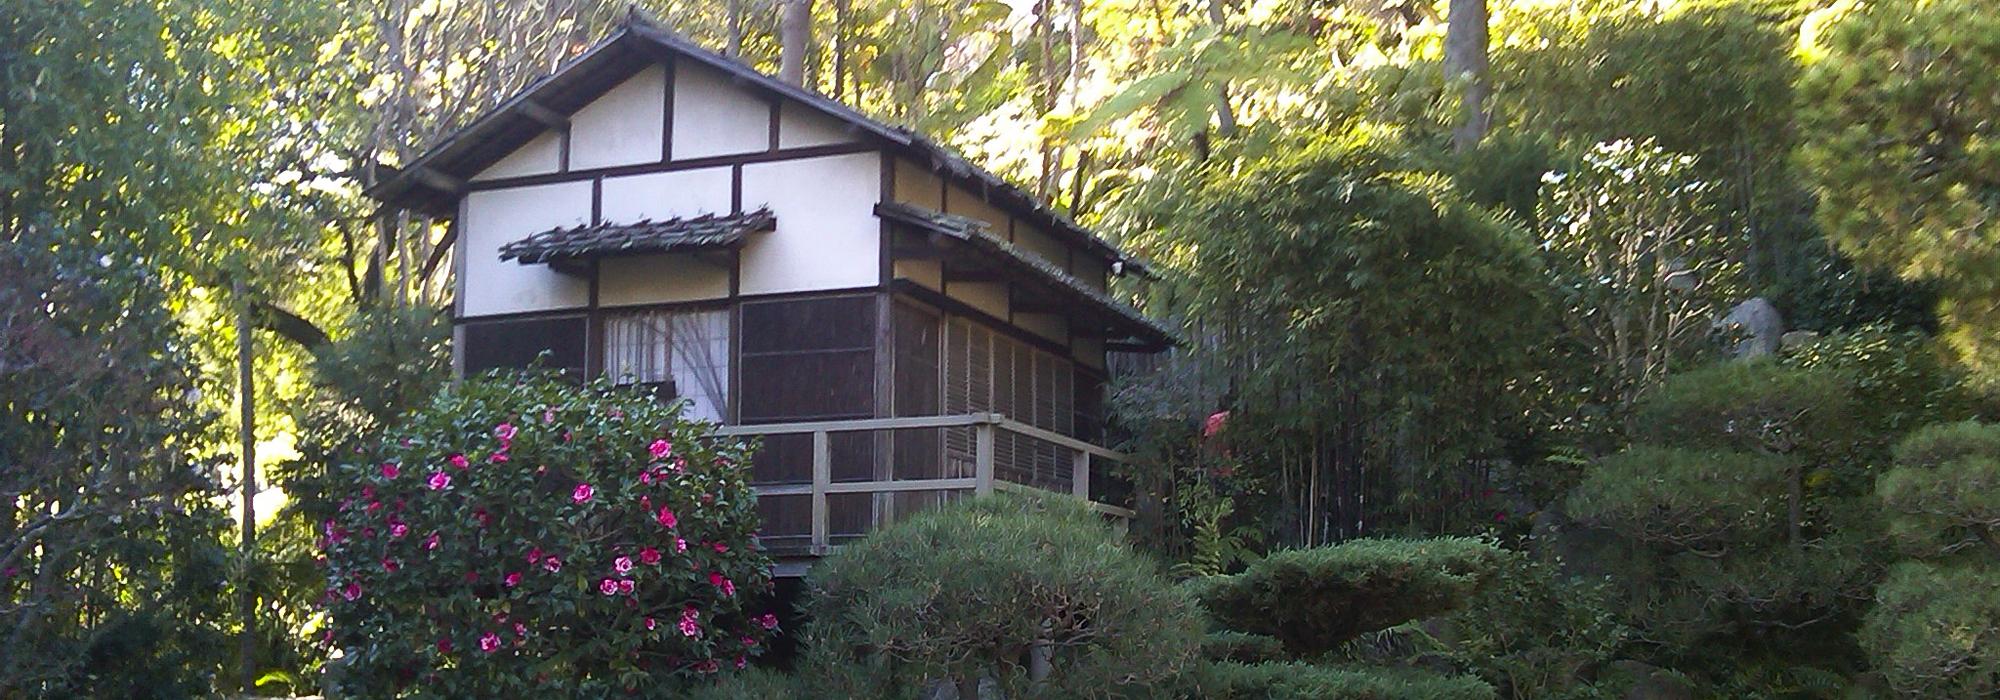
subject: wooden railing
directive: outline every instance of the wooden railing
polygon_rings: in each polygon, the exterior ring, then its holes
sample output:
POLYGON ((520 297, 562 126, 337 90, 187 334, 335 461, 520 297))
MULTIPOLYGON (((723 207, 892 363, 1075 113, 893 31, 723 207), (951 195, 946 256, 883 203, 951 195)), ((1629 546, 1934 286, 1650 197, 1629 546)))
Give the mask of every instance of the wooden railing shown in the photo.
POLYGON ((811 434, 811 483, 757 485, 759 496, 810 496, 810 554, 821 555, 831 550, 828 496, 843 494, 890 494, 904 492, 971 492, 980 496, 999 491, 1048 494, 1056 492, 1028 484, 1012 482, 996 476, 996 437, 1002 433, 1011 433, 1056 446, 1069 454, 1070 496, 1085 499, 1090 509, 1114 518, 1121 527, 1135 515, 1130 509, 1090 500, 1093 457, 1116 463, 1131 463, 1131 456, 1052 431, 1022 423, 995 412, 958 415, 862 419, 724 426, 716 431, 723 436, 746 437, 811 434), (973 477, 899 479, 862 481, 833 481, 832 434, 969 427, 973 432, 973 477))

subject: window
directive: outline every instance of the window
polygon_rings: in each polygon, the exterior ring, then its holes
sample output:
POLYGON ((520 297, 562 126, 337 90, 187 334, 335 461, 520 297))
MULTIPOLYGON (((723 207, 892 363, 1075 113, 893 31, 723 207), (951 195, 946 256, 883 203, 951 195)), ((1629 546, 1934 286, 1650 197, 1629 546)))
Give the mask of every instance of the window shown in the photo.
POLYGON ((719 422, 725 418, 729 390, 729 312, 725 310, 702 311, 651 311, 608 315, 605 320, 604 368, 607 376, 622 384, 633 383, 665 387, 673 397, 687 399, 686 416, 719 422))

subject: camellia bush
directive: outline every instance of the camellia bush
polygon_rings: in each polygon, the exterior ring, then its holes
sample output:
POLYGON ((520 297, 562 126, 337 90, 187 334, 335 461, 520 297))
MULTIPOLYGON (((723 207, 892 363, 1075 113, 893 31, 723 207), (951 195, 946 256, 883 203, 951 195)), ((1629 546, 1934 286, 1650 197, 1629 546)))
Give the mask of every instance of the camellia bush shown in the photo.
POLYGON ((429 696, 474 697, 673 695, 718 672, 741 668, 763 648, 778 621, 757 603, 770 589, 769 563, 756 541, 758 523, 743 444, 714 436, 711 425, 680 419, 677 406, 600 382, 580 387, 552 375, 492 375, 452 386, 333 471, 343 490, 336 515, 320 524, 333 625, 327 635, 339 658, 333 683, 345 694, 361 697, 429 696))

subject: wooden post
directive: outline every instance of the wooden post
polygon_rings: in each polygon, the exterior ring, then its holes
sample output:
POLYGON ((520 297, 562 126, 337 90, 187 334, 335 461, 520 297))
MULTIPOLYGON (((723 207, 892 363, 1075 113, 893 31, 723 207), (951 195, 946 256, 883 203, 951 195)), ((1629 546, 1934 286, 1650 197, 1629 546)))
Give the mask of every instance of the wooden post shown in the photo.
POLYGON ((990 495, 994 489, 995 424, 991 422, 982 422, 975 427, 975 495, 980 496, 990 495))
POLYGON ((811 514, 811 547, 815 554, 825 554, 830 548, 828 491, 831 481, 830 446, 829 432, 823 430, 813 431, 811 514))
POLYGON ((1075 450, 1073 455, 1072 474, 1072 491, 1075 496, 1086 501, 1090 500, 1090 454, 1083 450, 1075 450))

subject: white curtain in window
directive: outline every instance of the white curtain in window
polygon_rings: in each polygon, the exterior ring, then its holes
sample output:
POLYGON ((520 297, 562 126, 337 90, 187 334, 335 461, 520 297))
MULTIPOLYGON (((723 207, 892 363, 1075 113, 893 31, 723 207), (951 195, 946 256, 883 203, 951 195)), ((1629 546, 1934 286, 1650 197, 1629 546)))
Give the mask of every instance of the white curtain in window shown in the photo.
POLYGON ((729 318, 727 310, 685 312, 639 312, 607 316, 605 323, 605 369, 619 383, 657 384, 672 381, 677 398, 688 399, 687 417, 722 422, 728 396, 729 358, 729 318))

